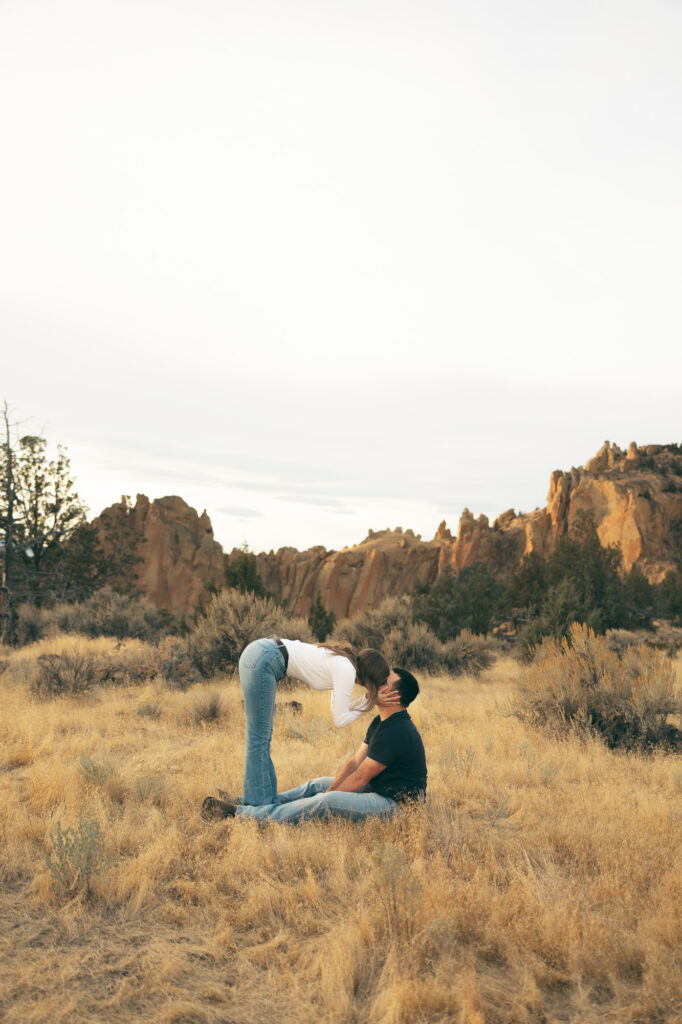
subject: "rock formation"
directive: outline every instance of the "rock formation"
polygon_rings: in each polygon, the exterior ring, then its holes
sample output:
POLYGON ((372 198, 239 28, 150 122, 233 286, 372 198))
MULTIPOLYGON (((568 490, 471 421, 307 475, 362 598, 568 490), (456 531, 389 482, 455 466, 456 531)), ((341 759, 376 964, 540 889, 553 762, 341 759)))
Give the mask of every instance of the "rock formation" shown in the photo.
MULTIPOLYGON (((682 559, 682 447, 674 445, 629 446, 627 453, 607 442, 583 468, 552 472, 546 508, 522 515, 507 509, 491 526, 487 518, 464 509, 454 538, 443 520, 432 541, 424 541, 410 529, 371 531, 362 543, 336 552, 319 546, 302 551, 289 547, 257 555, 258 570, 265 586, 290 612, 307 617, 316 596, 339 618, 356 615, 390 596, 414 593, 418 587, 433 582, 447 567, 456 571, 482 560, 499 576, 508 575, 530 551, 546 558, 583 512, 592 514, 602 545, 619 545, 626 571, 637 564, 652 583, 660 581, 682 559)), ((200 516, 179 497, 166 497, 152 501, 140 494, 129 513, 141 562, 138 569, 139 587, 155 604, 181 617, 196 610, 206 598, 209 588, 221 588, 224 579, 222 549, 215 539, 207 513, 200 516)), ((106 517, 124 506, 114 505, 95 520, 104 536, 106 517)))
POLYGON ((674 568, 679 557, 679 532, 682 525, 682 450, 676 445, 652 445, 641 448, 632 443, 627 453, 606 441, 595 457, 587 462, 584 468, 573 468, 570 472, 554 471, 551 476, 546 509, 508 520, 502 528, 507 531, 522 530, 525 535, 524 553, 535 551, 544 558, 553 550, 559 538, 569 530, 581 512, 592 514, 602 546, 619 546, 626 572, 636 563, 651 582, 659 582, 674 568))
POLYGON ((404 532, 399 527, 395 530, 371 531, 366 539, 358 545, 335 552, 328 552, 320 546, 301 552, 293 548, 285 548, 258 556, 258 569, 265 585, 290 611, 307 617, 316 595, 320 596, 327 611, 331 610, 338 618, 354 616, 379 603, 387 596, 414 592, 418 585, 431 582, 437 575, 440 550, 439 545, 433 542, 425 543, 409 529, 404 532))
POLYGON ((180 497, 168 496, 152 501, 138 493, 135 506, 127 511, 123 504, 116 504, 104 510, 94 523, 98 528, 104 546, 111 545, 111 522, 126 517, 128 534, 141 561, 136 568, 138 588, 156 605, 181 618, 194 612, 207 600, 210 588, 221 589, 224 581, 223 553, 221 545, 214 540, 211 522, 205 510, 201 516, 180 497))
POLYGON ((445 568, 457 570, 483 560, 495 574, 506 576, 528 552, 547 557, 584 511, 592 515, 602 545, 619 545, 626 571, 636 563, 651 582, 658 582, 677 565, 682 524, 682 448, 672 445, 638 447, 633 442, 626 453, 608 441, 583 468, 552 472, 546 508, 519 515, 510 509, 498 517, 491 527, 485 515, 475 518, 467 508, 463 511, 455 538, 443 520, 432 541, 423 541, 409 530, 371 531, 362 543, 335 553, 319 547, 300 552, 290 547, 258 556, 258 568, 266 586, 292 612, 306 616, 318 593, 325 607, 340 617, 353 616, 389 596, 414 592, 419 585, 432 583, 445 568))

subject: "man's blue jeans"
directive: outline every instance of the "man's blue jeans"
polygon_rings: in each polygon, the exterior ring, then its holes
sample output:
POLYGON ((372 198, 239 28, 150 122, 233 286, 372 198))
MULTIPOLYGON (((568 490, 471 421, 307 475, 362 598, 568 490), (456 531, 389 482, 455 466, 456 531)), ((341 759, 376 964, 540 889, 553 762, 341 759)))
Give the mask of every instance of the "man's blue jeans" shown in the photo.
POLYGON ((371 817, 392 817, 399 805, 393 800, 371 792, 354 793, 334 791, 330 793, 326 792, 334 777, 319 777, 277 795, 277 802, 257 806, 239 805, 236 809, 236 817, 294 823, 315 818, 341 817, 355 821, 371 817))
POLYGON ((244 649, 239 662, 239 673, 246 715, 246 743, 243 798, 243 804, 261 806, 277 802, 277 779, 270 753, 277 683, 285 676, 284 656, 273 639, 259 639, 251 643, 244 649))

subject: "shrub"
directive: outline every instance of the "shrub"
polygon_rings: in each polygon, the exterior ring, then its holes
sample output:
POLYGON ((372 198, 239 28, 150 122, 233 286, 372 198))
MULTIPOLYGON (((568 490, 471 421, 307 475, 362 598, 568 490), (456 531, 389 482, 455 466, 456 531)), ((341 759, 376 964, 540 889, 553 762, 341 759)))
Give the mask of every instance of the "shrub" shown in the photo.
POLYGON ((144 701, 137 705, 136 710, 137 715, 141 717, 146 717, 152 719, 158 719, 161 715, 161 707, 156 701, 144 701))
POLYGON ((62 829, 59 822, 55 835, 51 837, 52 855, 46 855, 46 864, 56 884, 66 893, 83 892, 87 897, 91 894, 94 881, 108 869, 109 863, 103 852, 103 842, 100 824, 97 819, 84 819, 81 809, 78 827, 62 829))
POLYGON ((397 665, 416 671, 421 670, 436 673, 444 666, 443 646, 434 634, 422 623, 411 623, 405 628, 395 627, 389 632, 382 645, 381 650, 391 665, 397 665))
POLYGON ((442 659, 444 668, 449 674, 456 676, 468 674, 477 677, 494 663, 497 645, 496 641, 485 636, 475 635, 468 630, 464 630, 454 639, 450 640, 443 645, 442 659))
POLYGON ((52 609, 40 608, 31 604, 21 604, 17 606, 14 639, 17 646, 23 646, 42 639, 52 633, 57 632, 57 627, 55 623, 52 609))
POLYGON ((93 594, 88 600, 78 603, 64 603, 41 607, 25 603, 18 607, 15 637, 19 646, 34 642, 58 632, 83 635, 88 637, 109 636, 120 639, 133 638, 154 642, 158 639, 162 631, 162 624, 168 619, 168 615, 158 610, 145 598, 127 596, 119 593, 106 586, 93 594))
POLYGON ((138 685, 158 676, 162 677, 170 686, 179 689, 184 689, 198 681, 199 674, 193 664, 185 641, 176 637, 164 637, 157 646, 146 644, 133 644, 129 647, 123 643, 117 645, 116 651, 102 661, 103 669, 102 681, 116 685, 138 685))
POLYGON ((411 600, 406 597, 386 598, 377 608, 369 609, 352 619, 343 619, 338 621, 333 633, 333 641, 346 640, 357 648, 370 647, 382 650, 385 641, 391 631, 395 629, 406 631, 413 621, 411 600))
POLYGON ((543 726, 560 735, 570 731, 595 734, 611 748, 645 749, 657 746, 682 748, 682 732, 666 720, 668 716, 682 714, 682 700, 675 693, 675 672, 673 664, 664 654, 641 645, 628 647, 622 656, 610 649, 607 639, 597 635, 585 625, 574 623, 568 636, 560 641, 546 638, 536 652, 533 663, 522 672, 511 710, 516 717, 535 726, 543 726))
POLYGON ((172 688, 185 689, 199 680, 199 673, 193 662, 187 642, 175 637, 166 637, 160 641, 155 652, 154 661, 155 673, 162 677, 172 688))
POLYGON ((102 660, 91 652, 85 649, 76 648, 63 654, 47 653, 39 656, 31 681, 32 689, 39 695, 45 697, 57 696, 65 694, 78 695, 85 693, 94 685, 101 682, 105 673, 102 660))
POLYGON ((141 802, 150 802, 157 805, 162 804, 166 789, 164 778, 161 774, 151 774, 138 777, 135 782, 135 793, 141 802))
POLYGON ((107 756, 100 761, 88 755, 81 754, 80 761, 79 772, 86 782, 100 785, 106 782, 117 773, 117 768, 113 761, 107 756))
POLYGON ((208 724, 206 725, 216 724, 225 714, 225 710, 221 694, 217 691, 211 691, 198 695, 194 700, 191 708, 190 719, 193 724, 197 725, 208 724))
POLYGON ((224 672, 236 669, 241 652, 247 644, 256 639, 274 634, 308 642, 315 641, 310 628, 303 618, 290 618, 285 611, 271 599, 258 597, 250 593, 242 593, 235 589, 225 590, 214 596, 189 637, 189 649, 194 664, 203 676, 207 677, 217 672, 224 672))
POLYGON ((113 653, 102 658, 102 682, 120 686, 129 685, 138 685, 146 682, 156 674, 155 663, 155 648, 150 645, 135 645, 129 648, 121 642, 113 653))
POLYGON ((120 594, 108 586, 94 593, 87 601, 71 605, 61 604, 51 610, 51 618, 62 632, 77 633, 90 637, 103 636, 111 636, 120 639, 135 638, 152 642, 157 640, 161 631, 161 614, 146 598, 134 597, 120 594))

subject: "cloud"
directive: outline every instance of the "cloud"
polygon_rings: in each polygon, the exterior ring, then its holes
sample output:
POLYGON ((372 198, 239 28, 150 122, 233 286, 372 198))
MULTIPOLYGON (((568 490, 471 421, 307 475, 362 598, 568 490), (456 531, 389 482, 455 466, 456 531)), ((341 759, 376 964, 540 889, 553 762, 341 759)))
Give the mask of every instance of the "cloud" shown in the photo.
POLYGON ((345 503, 341 500, 337 498, 327 497, 313 495, 307 494, 301 494, 279 495, 279 499, 286 502, 295 503, 307 504, 331 509, 342 510, 346 508, 345 503))
POLYGON ((263 513, 245 506, 234 505, 236 506, 222 506, 216 510, 218 513, 237 518, 245 518, 262 517, 263 513))

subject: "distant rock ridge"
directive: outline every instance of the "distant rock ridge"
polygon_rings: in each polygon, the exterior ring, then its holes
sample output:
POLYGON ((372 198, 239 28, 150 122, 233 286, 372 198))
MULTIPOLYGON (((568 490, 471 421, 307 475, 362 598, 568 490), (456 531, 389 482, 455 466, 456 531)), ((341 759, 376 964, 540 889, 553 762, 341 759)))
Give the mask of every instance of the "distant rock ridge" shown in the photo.
MULTIPOLYGON (((265 586, 290 612, 307 617, 316 596, 339 618, 357 615, 389 596, 415 593, 418 587, 432 583, 445 568, 460 569, 482 560, 498 575, 507 576, 528 552, 547 557, 583 511, 592 513, 601 544, 620 546, 626 571, 636 563, 651 582, 658 582, 677 565, 682 527, 682 445, 636 445, 633 441, 626 452, 607 441, 586 466, 551 473, 546 507, 523 515, 507 509, 490 525, 488 518, 463 509, 455 537, 443 520, 429 542, 407 529, 370 530, 362 543, 333 552, 319 546, 302 551, 289 547, 257 555, 258 570, 265 586)), ((191 614, 206 600, 210 588, 221 589, 224 580, 222 547, 214 540, 210 519, 205 512, 200 516, 178 496, 152 500, 139 494, 131 516, 140 539, 137 550, 142 560, 138 569, 139 588, 157 605, 179 616, 191 614)), ((120 506, 114 505, 98 521, 120 506)))
POLYGON ((518 515, 512 508, 501 514, 491 526, 486 515, 475 516, 464 508, 454 538, 443 520, 432 541, 424 541, 410 529, 371 531, 362 543, 333 553, 319 546, 303 551, 288 547, 258 555, 258 568, 265 585, 292 613, 307 616, 316 596, 339 617, 353 616, 391 596, 412 593, 421 585, 431 584, 446 567, 457 570, 483 560, 497 574, 508 575, 528 552, 547 557, 583 511, 591 513, 602 545, 619 545, 626 571, 636 563, 651 582, 658 582, 676 566, 675 536, 682 527, 682 445, 630 445, 626 453, 608 441, 584 467, 552 472, 546 508, 518 515))

